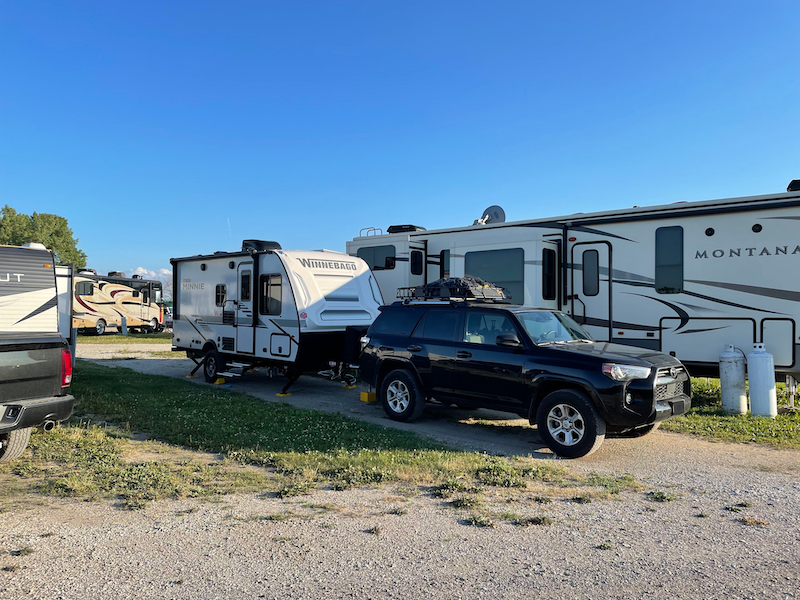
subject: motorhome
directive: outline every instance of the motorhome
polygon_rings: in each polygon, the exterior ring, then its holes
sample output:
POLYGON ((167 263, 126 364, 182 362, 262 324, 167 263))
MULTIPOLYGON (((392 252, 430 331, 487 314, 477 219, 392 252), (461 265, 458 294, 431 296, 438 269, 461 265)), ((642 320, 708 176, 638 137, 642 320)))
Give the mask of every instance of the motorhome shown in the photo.
POLYGON ((277 367, 290 377, 284 392, 303 371, 326 369, 333 363, 341 363, 348 358, 354 361, 358 355, 346 356, 346 331, 348 327, 364 331, 377 316, 382 299, 378 286, 366 263, 361 259, 328 250, 312 251, 282 250, 279 243, 245 239, 240 251, 171 259, 173 270, 173 348, 183 350, 203 368, 206 379, 213 382, 221 373, 232 374, 225 367, 267 365, 277 367))
POLYGON ((124 317, 126 327, 136 329, 144 333, 161 331, 164 322, 162 292, 162 282, 154 280, 146 280, 137 275, 129 278, 122 272, 115 271, 109 272, 107 276, 99 275, 92 269, 80 269, 74 277, 73 327, 78 330, 102 335, 110 325, 121 329, 124 317))
POLYGON ((676 356, 696 375, 716 374, 719 355, 729 343, 749 354, 755 343, 763 343, 774 358, 777 373, 800 378, 800 182, 795 180, 787 193, 633 208, 505 223, 503 210, 492 206, 471 226, 432 230, 410 225, 391 226, 386 232, 368 227, 346 245, 348 254, 362 258, 371 266, 384 297, 395 298, 396 290, 450 277, 470 275, 503 286, 512 295, 511 303, 559 309, 569 314, 598 340, 646 347, 676 356))

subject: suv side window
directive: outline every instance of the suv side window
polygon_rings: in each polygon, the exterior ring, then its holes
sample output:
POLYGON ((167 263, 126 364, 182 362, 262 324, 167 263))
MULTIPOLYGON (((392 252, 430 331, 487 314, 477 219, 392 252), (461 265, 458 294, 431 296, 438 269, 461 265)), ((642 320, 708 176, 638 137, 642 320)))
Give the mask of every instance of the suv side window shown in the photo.
POLYGON ((420 311, 404 307, 399 309, 391 308, 385 308, 379 317, 373 324, 373 332, 380 334, 409 336, 420 317, 420 311))
POLYGON ((497 336, 506 333, 516 333, 516 330, 511 320, 507 315, 496 312, 471 312, 467 314, 463 340, 464 342, 490 345, 495 345, 497 336))
POLYGON ((451 309, 440 310, 436 309, 432 309, 427 312, 425 317, 417 327, 414 333, 414 337, 427 339, 447 341, 454 341, 458 338, 457 333, 457 328, 459 320, 459 312, 451 309))

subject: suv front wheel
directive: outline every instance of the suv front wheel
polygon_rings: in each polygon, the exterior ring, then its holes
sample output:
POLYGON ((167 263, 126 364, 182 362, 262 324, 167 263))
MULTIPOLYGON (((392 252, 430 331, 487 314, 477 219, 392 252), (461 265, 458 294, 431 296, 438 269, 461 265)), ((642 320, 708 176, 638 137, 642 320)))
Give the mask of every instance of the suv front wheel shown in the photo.
POLYGON ((577 458, 592 454, 601 444, 606 434, 606 424, 599 414, 590 400, 582 392, 572 389, 554 391, 544 398, 536 413, 536 421, 539 435, 544 443, 556 454, 569 458, 577 458))
POLYGON ((424 410, 425 400, 420 386, 414 374, 405 369, 398 369, 390 372, 382 381, 379 390, 380 399, 385 412, 393 420, 404 422, 414 421, 420 418, 424 410))

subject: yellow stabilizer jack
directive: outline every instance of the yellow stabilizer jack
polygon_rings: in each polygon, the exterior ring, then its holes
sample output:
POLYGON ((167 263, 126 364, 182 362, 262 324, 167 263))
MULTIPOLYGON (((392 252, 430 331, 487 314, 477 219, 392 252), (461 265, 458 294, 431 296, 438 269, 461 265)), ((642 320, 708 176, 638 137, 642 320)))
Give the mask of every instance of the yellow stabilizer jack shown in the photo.
POLYGON ((218 385, 226 383, 224 378, 219 378, 213 382, 214 385, 218 385))
POLYGON ((376 402, 376 393, 374 392, 361 392, 360 397, 361 402, 370 403, 376 402))
POLYGON ((187 375, 186 378, 192 379, 197 378, 199 377, 195 375, 187 375))
POLYGON ((290 393, 277 393, 276 396, 281 397, 287 397, 293 395, 290 393))

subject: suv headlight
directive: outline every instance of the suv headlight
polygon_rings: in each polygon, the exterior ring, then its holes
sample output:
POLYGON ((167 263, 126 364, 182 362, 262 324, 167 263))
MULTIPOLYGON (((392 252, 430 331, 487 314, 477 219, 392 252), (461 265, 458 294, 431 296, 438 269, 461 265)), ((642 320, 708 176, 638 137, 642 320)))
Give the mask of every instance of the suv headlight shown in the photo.
POLYGON ((646 367, 620 364, 610 363, 606 363, 602 365, 603 373, 615 381, 628 381, 636 379, 645 379, 649 377, 651 371, 651 367, 646 367))

